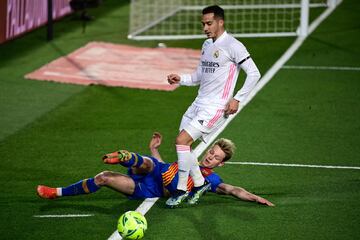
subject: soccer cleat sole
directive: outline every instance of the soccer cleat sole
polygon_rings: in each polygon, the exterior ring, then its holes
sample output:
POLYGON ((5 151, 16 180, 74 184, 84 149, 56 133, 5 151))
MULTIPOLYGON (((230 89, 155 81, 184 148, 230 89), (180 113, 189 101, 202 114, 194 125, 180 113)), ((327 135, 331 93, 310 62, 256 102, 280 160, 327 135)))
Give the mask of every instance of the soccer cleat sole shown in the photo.
POLYGON ((186 193, 176 198, 177 199, 170 197, 172 198, 169 198, 166 202, 166 206, 169 208, 176 208, 180 206, 182 202, 183 203, 188 198, 189 194, 189 192, 186 192, 186 193))
POLYGON ((190 205, 194 205, 198 204, 201 197, 206 194, 207 191, 211 188, 211 184, 209 183, 207 184, 206 184, 192 196, 189 197, 187 201, 188 204, 190 205))

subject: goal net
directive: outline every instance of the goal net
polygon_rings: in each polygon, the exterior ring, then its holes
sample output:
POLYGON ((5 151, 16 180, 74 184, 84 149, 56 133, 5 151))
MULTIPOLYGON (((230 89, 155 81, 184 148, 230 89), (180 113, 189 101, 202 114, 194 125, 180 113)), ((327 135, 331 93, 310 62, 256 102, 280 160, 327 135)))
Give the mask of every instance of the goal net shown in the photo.
POLYGON ((217 4, 225 10, 225 23, 227 31, 236 37, 259 37, 292 36, 306 34, 306 29, 308 22, 318 15, 328 7, 335 7, 337 0, 220 0, 216 1, 212 0, 131 0, 131 7, 129 33, 128 37, 132 39, 143 40, 189 39, 204 38, 200 21, 202 9, 207 6, 217 4), (301 30, 300 26, 305 29, 301 30))

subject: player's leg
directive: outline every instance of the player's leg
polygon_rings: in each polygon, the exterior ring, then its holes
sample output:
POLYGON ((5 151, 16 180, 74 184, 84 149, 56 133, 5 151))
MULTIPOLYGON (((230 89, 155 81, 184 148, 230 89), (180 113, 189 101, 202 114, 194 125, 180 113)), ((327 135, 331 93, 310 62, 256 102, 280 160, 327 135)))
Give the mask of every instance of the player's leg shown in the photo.
POLYGON ((182 203, 188 196, 189 192, 187 186, 189 174, 193 159, 192 160, 191 150, 190 146, 193 141, 191 137, 187 132, 182 130, 176 140, 176 150, 178 158, 178 180, 177 189, 166 202, 166 205, 170 207, 175 207, 182 203))
POLYGON ((135 187, 135 183, 133 179, 127 175, 110 171, 105 171, 95 176, 95 181, 98 186, 105 186, 113 189, 119 192, 124 194, 129 195, 133 194, 135 187))
POLYGON ((192 143, 196 140, 189 132, 184 129, 192 120, 196 115, 196 106, 191 105, 187 110, 183 116, 181 121, 180 128, 180 132, 176 139, 176 149, 178 160, 178 170, 179 180, 177 185, 177 189, 183 191, 187 191, 187 183, 190 170, 191 166, 193 163, 193 157, 191 153, 191 147, 192 143))
POLYGON ((109 164, 120 164, 125 167, 131 167, 134 169, 138 169, 140 173, 141 172, 144 173, 152 171, 153 166, 152 161, 150 158, 141 155, 137 153, 126 151, 128 150, 120 150, 115 152, 104 155, 102 159, 103 159, 104 163, 109 164))
MULTIPOLYGON (((187 198, 188 194, 188 186, 187 188, 189 174, 192 166, 197 163, 197 158, 193 154, 191 150, 191 146, 194 141, 201 136, 201 132, 195 129, 195 130, 190 131, 186 128, 196 115, 197 108, 193 106, 190 106, 183 116, 180 126, 180 132, 176 139, 176 148, 178 159, 178 178, 177 191, 167 200, 166 204, 170 207, 174 207, 180 204, 187 198)), ((203 178, 201 175, 200 173, 200 177, 203 178)))
MULTIPOLYGON (((191 177, 194 183, 194 187, 189 194, 188 201, 190 204, 194 204, 198 202, 200 198, 209 188, 211 186, 210 183, 206 182, 205 179, 202 174, 198 163, 197 158, 194 152, 191 152, 192 157, 193 161, 191 161, 190 169, 189 174, 191 177)), ((201 138, 204 133, 203 130, 198 130, 201 128, 199 127, 194 127, 194 124, 190 124, 184 128, 193 136, 197 138, 201 138)))
POLYGON ((42 185, 37 186, 37 192, 40 197, 45 198, 52 199, 57 198, 63 196, 70 196, 84 194, 92 193, 97 191, 100 187, 95 183, 95 179, 93 178, 87 178, 89 179, 84 179, 77 182, 66 187, 62 187, 54 188, 42 185))
MULTIPOLYGON (((202 134, 200 138, 203 142, 207 143, 213 136, 219 128, 223 125, 225 121, 224 112, 222 109, 200 109, 198 112, 197 118, 189 124, 197 129, 201 129, 202 134), (199 121, 201 119, 204 121, 199 121)), ((189 196, 188 203, 193 204, 197 204, 201 196, 209 190, 211 186, 211 184, 205 181, 200 169, 197 163, 191 166, 190 172, 190 176, 194 179, 194 189, 190 192, 189 196)))
POLYGON ((98 174, 93 178, 85 179, 77 182, 66 187, 51 188, 51 187, 40 185, 37 188, 37 192, 39 196, 43 198, 52 199, 64 196, 72 196, 93 193, 99 190, 102 186, 106 186, 125 194, 130 194, 134 191, 135 185, 133 180, 129 176, 118 173, 107 171, 105 171, 98 174))
POLYGON ((191 150, 191 145, 193 141, 192 137, 184 130, 182 130, 176 139, 176 150, 178 158, 178 172, 179 180, 177 185, 177 189, 186 192, 187 190, 187 183, 190 170, 191 166, 192 166, 194 161, 193 156, 191 150))
MULTIPOLYGON (((194 191, 190 192, 192 200, 195 196, 197 202, 200 197, 205 193, 210 185, 205 180, 200 170, 196 156, 191 150, 189 145, 187 149, 183 144, 182 149, 180 152, 177 144, 178 160, 178 179, 177 190, 166 202, 167 206, 171 207, 175 207, 181 204, 184 200, 188 198, 189 194, 188 183, 188 178, 190 174, 194 183, 194 191), (183 160, 185 164, 181 167, 181 160, 183 160), (183 168, 184 166, 188 168, 183 168)), ((188 124, 185 129, 181 131, 180 136, 187 135, 189 138, 194 139, 201 137, 202 132, 188 124)))
MULTIPOLYGON (((203 136, 210 132, 211 128, 208 127, 209 123, 213 119, 214 111, 202 109, 197 107, 194 112, 194 116, 187 122, 186 121, 182 122, 181 128, 185 130, 191 137, 194 141, 198 139, 203 140, 203 136)), ((192 178, 194 182, 194 186, 195 188, 204 186, 205 180, 200 170, 197 159, 196 155, 192 152, 190 152, 192 161, 191 162, 189 174, 192 178)))
MULTIPOLYGON (((204 179, 199 168, 197 158, 195 154, 192 151, 191 147, 189 145, 188 151, 184 152, 185 157, 187 165, 187 174, 186 178, 183 179, 184 182, 180 183, 181 175, 180 177, 181 172, 179 171, 179 181, 178 185, 178 189, 182 189, 186 188, 188 176, 190 175, 192 178, 196 187, 201 186, 204 184, 204 179), (179 188, 179 186, 183 186, 183 188, 179 188)), ((190 125, 187 125, 181 132, 179 136, 184 136, 184 135, 193 142, 193 139, 197 139, 202 136, 202 132, 198 130, 200 129, 195 128, 190 125)), ((180 164, 181 154, 180 156, 178 151, 179 166, 179 170, 180 170, 181 169, 180 164)))

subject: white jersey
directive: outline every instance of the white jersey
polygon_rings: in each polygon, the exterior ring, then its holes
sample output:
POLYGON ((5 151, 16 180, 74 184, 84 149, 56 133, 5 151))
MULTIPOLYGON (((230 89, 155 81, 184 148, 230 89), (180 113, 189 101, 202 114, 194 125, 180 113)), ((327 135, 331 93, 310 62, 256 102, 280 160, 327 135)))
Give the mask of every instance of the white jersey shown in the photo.
MULTIPOLYGON (((234 90, 241 67, 239 66, 251 57, 244 45, 225 31, 214 43, 212 39, 207 39, 202 46, 200 61, 196 71, 192 74, 187 74, 181 75, 180 85, 192 86, 196 85, 200 85, 197 96, 193 104, 199 107, 209 107, 213 108, 224 109, 226 105, 233 96, 234 90)), ((241 101, 245 98, 255 85, 260 76, 256 67, 253 63, 259 76, 254 83, 248 84, 245 83, 242 89, 236 94, 235 99, 241 101)))

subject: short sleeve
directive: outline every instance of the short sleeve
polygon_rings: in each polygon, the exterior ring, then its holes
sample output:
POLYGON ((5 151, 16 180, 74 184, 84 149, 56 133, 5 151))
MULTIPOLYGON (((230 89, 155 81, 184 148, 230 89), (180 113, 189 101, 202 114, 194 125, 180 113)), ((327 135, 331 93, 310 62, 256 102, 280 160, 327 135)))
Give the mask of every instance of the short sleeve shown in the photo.
POLYGON ((211 174, 205 177, 206 180, 211 183, 211 191, 215 193, 217 188, 219 184, 223 183, 223 181, 218 174, 214 173, 211 174))

